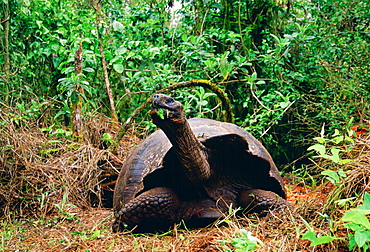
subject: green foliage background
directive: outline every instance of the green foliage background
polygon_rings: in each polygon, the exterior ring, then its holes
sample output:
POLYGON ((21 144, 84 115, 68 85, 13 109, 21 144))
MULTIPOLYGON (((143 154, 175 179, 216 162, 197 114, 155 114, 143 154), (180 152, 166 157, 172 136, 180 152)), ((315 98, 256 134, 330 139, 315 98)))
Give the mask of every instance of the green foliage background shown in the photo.
MULTIPOLYGON (((344 130, 352 116, 356 124, 366 123, 369 118, 370 38, 370 5, 367 1, 331 0, 256 0, 184 1, 181 8, 172 15, 169 8, 174 2, 154 1, 139 1, 125 2, 112 0, 102 1, 102 14, 100 23, 92 1, 57 0, 2 0, 0 4, 0 66, 0 101, 2 107, 16 107, 23 111, 23 120, 41 118, 44 125, 69 125, 71 106, 79 94, 74 90, 74 54, 82 40, 84 66, 82 78, 84 91, 84 112, 98 112, 110 116, 109 102, 104 82, 99 44, 98 31, 102 34, 104 52, 107 59, 109 78, 119 119, 123 121, 148 97, 156 91, 173 83, 196 79, 206 79, 216 83, 226 91, 234 108, 236 123, 264 141, 279 163, 289 162, 300 156, 307 145, 307 139, 312 139, 325 123, 329 130, 337 129, 344 130)), ((216 97, 204 90, 180 90, 175 96, 186 104, 188 116, 200 116, 217 119, 222 118, 223 109, 216 97)), ((143 114, 138 121, 147 120, 147 115, 143 114)))

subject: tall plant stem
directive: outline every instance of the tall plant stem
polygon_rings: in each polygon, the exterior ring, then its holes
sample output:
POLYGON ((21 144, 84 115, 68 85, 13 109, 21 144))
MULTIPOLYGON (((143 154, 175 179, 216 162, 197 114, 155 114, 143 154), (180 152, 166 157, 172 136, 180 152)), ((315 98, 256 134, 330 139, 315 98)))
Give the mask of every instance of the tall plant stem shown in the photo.
MULTIPOLYGON (((0 25, 4 26, 3 27, 4 33, 4 38, 3 43, 4 47, 3 51, 4 59, 4 69, 5 77, 6 79, 9 75, 10 69, 10 63, 9 44, 9 40, 10 30, 9 23, 10 19, 9 6, 9 0, 5 0, 4 3, 4 16, 5 16, 4 20, 0 20, 0 25)), ((8 104, 9 98, 9 88, 7 84, 6 86, 6 95, 4 98, 5 103, 8 104)))
POLYGON ((5 19, 1 21, 2 26, 3 24, 4 32, 4 71, 6 76, 9 75, 10 67, 10 63, 9 44, 9 37, 10 31, 9 22, 10 18, 9 11, 9 1, 7 0, 5 0, 4 5, 5 19))
POLYGON ((83 133, 82 112, 82 104, 83 100, 81 96, 82 95, 84 94, 84 90, 81 86, 80 83, 82 71, 82 60, 83 62, 82 53, 82 41, 80 41, 78 50, 76 51, 75 56, 75 75, 78 76, 76 80, 75 87, 74 87, 77 91, 79 94, 77 103, 72 105, 72 117, 73 133, 76 138, 81 141, 83 138, 83 133))
POLYGON ((95 9, 96 13, 97 31, 99 42, 99 49, 102 59, 102 65, 104 76, 105 83, 108 97, 111 110, 112 120, 113 124, 118 125, 118 119, 117 115, 113 98, 112 89, 111 91, 107 67, 106 60, 104 52, 102 35, 100 31, 100 25, 103 14, 101 7, 101 2, 96 0, 92 0, 94 9, 95 9))

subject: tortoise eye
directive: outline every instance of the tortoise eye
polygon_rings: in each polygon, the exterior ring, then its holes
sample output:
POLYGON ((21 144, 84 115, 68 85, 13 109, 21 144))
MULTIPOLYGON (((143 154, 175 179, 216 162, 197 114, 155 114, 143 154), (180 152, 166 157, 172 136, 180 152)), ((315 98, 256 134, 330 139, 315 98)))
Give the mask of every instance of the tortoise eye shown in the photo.
POLYGON ((166 100, 166 104, 171 105, 173 102, 174 104, 174 99, 172 98, 167 98, 166 100))

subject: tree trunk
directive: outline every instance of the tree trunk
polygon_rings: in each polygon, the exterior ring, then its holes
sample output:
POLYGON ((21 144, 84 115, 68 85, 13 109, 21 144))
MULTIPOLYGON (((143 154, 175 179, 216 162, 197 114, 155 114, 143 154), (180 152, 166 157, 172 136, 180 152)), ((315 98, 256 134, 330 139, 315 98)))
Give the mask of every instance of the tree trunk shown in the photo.
POLYGON ((106 60, 104 52, 102 34, 101 36, 100 28, 99 28, 103 14, 101 7, 101 2, 96 0, 92 0, 91 2, 96 12, 97 18, 96 16, 97 27, 97 31, 99 42, 99 48, 102 59, 102 65, 104 76, 107 93, 110 105, 113 124, 118 125, 118 119, 117 115, 113 98, 112 89, 111 91, 107 67, 106 60))
MULTIPOLYGON (((4 78, 8 78, 8 77, 10 73, 10 64, 9 43, 9 39, 10 29, 9 25, 10 21, 9 2, 8 0, 4 0, 4 19, 0 21, 0 25, 2 25, 4 31, 3 36, 0 36, 0 42, 3 46, 2 52, 4 59, 3 68, 4 74, 4 78)), ((10 98, 9 91, 9 86, 7 85, 4 87, 6 88, 4 98, 5 103, 8 104, 9 98, 10 98)))
POLYGON ((9 75, 10 67, 10 63, 9 44, 9 22, 10 18, 9 11, 9 2, 10 1, 6 0, 4 2, 4 20, 1 20, 1 25, 3 26, 4 32, 4 38, 3 40, 4 48, 3 52, 4 56, 4 71, 6 76, 9 75))
POLYGON ((81 76, 78 76, 78 75, 82 74, 82 60, 83 62, 82 53, 82 41, 80 41, 80 44, 78 50, 76 51, 75 58, 75 75, 79 77, 77 77, 75 85, 75 91, 77 91, 78 95, 78 99, 76 103, 72 103, 72 124, 73 132, 74 136, 78 138, 78 140, 82 140, 83 138, 83 132, 82 111, 82 104, 83 100, 80 94, 84 94, 84 89, 81 87, 80 82, 81 76))

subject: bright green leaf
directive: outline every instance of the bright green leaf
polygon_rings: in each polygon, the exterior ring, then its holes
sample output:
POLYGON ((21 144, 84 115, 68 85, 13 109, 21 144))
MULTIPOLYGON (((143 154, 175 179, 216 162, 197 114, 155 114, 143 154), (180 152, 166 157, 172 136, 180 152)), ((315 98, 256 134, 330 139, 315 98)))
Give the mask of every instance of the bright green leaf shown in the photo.
POLYGON ((354 200, 358 198, 356 197, 351 197, 349 198, 336 200, 335 203, 338 204, 338 205, 343 207, 347 202, 351 202, 350 203, 354 200))
POLYGON ((251 76, 252 81, 255 81, 257 78, 257 73, 255 72, 253 72, 251 76))
POLYGON ((114 31, 124 31, 124 27, 123 24, 117 21, 113 21, 113 27, 114 31))
POLYGON ((363 231, 366 229, 363 226, 349 222, 349 223, 342 225, 345 227, 354 231, 363 231))
POLYGON ((321 156, 325 155, 326 151, 326 147, 324 145, 320 144, 316 144, 311 146, 306 150, 314 150, 320 154, 321 156))
POLYGON ((327 139, 326 139, 322 137, 314 137, 316 138, 312 138, 321 144, 324 144, 327 139))
POLYGON ((348 234, 349 246, 349 250, 352 251, 353 249, 357 244, 356 242, 353 234, 348 234))
POLYGON ((284 109, 290 105, 290 101, 285 101, 287 102, 280 102, 279 105, 282 109, 284 109))
POLYGON ((123 74, 124 69, 123 65, 119 63, 117 64, 113 64, 113 69, 117 72, 121 74, 122 72, 123 74))
POLYGON ((308 231, 310 232, 306 232, 302 237, 302 239, 307 239, 311 241, 314 241, 316 238, 316 234, 312 231, 308 231))
POLYGON ((345 164, 353 161, 353 159, 341 159, 340 162, 340 164, 345 164))
POLYGON ((117 55, 121 55, 127 52, 129 50, 127 48, 123 47, 118 47, 120 48, 116 49, 115 54, 117 55))
POLYGON ((315 246, 323 244, 326 244, 334 240, 335 240, 335 238, 330 236, 321 236, 319 237, 309 245, 311 246, 315 246))
POLYGON ((356 242, 359 247, 363 247, 365 244, 365 243, 370 241, 370 230, 365 230, 367 231, 356 231, 354 237, 356 242))
POLYGON ((327 170, 323 171, 320 173, 323 175, 325 175, 333 179, 335 183, 339 183, 341 181, 337 173, 338 172, 327 170))
POLYGON ((330 140, 332 141, 336 144, 337 144, 341 143, 344 139, 344 136, 336 136, 338 137, 334 137, 334 138, 330 140))
POLYGON ((332 160, 337 163, 341 162, 340 161, 339 153, 343 151, 342 150, 335 148, 333 148, 330 150, 333 156, 332 155, 332 160))
POLYGON ((362 211, 358 209, 355 209, 351 211, 345 213, 341 220, 341 221, 346 222, 351 222, 353 223, 362 225, 368 229, 370 229, 370 223, 366 216, 364 215, 370 214, 370 210, 365 211, 367 210, 362 211))
POLYGON ((339 169, 338 171, 338 175, 343 178, 346 178, 347 176, 347 174, 342 170, 344 169, 339 169))
POLYGON ((364 210, 370 210, 370 194, 366 192, 365 193, 363 198, 364 200, 364 204, 358 207, 359 209, 364 210))
POLYGON ((109 133, 105 132, 102 136, 102 140, 105 141, 109 142, 113 142, 113 136, 109 133))
POLYGON ((52 50, 56 52, 57 50, 58 52, 59 47, 59 43, 54 41, 52 42, 50 42, 49 46, 50 46, 52 50))

